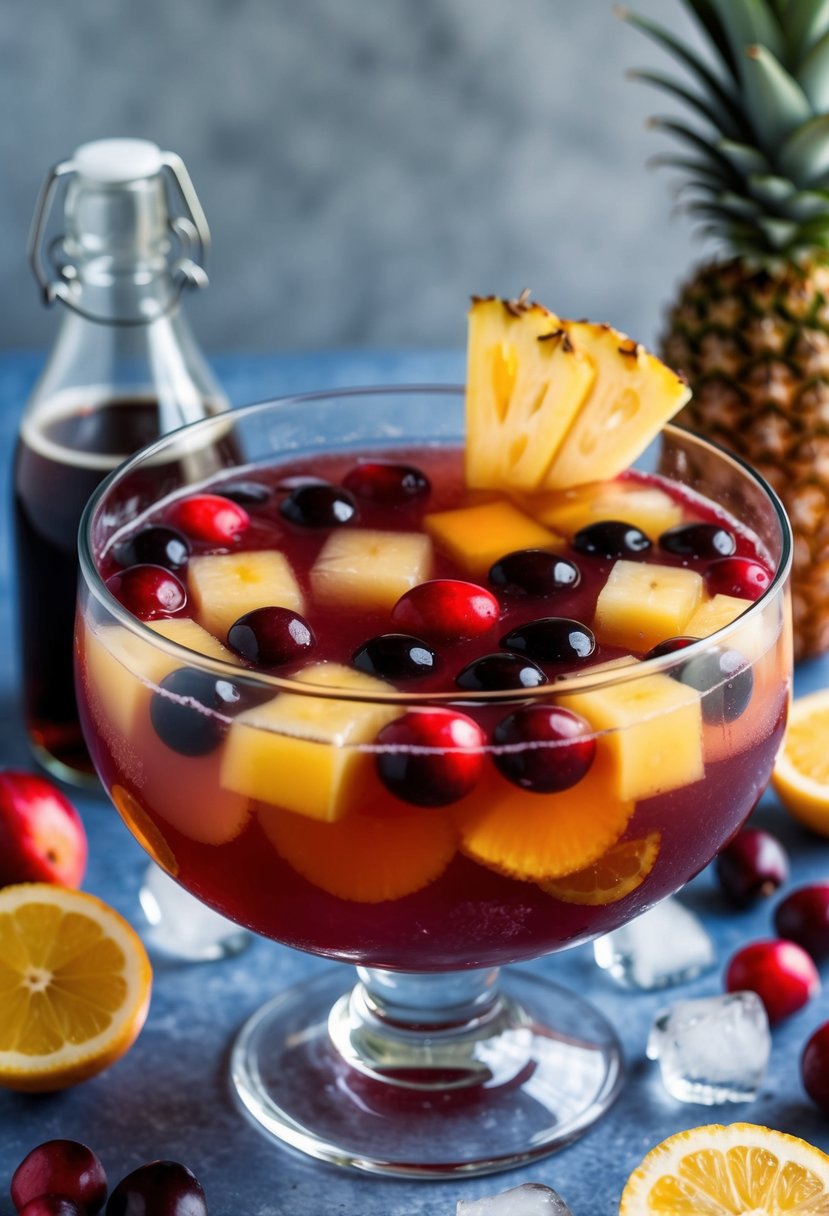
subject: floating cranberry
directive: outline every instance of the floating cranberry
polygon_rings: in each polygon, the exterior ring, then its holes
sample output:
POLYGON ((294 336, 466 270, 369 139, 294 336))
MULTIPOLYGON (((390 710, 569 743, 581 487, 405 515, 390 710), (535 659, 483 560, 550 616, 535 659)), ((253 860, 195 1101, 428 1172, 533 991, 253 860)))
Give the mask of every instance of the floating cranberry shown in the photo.
POLYGON ((428 494, 431 488, 429 480, 423 472, 414 466, 382 461, 363 461, 349 471, 343 479, 343 486, 359 498, 389 505, 398 505, 428 494))
POLYGON ((299 613, 287 608, 275 606, 265 606, 249 611, 232 624, 227 634, 228 645, 236 653, 254 664, 265 667, 277 666, 297 659, 314 648, 316 640, 310 625, 299 613))
POLYGON ((161 566, 170 570, 176 570, 186 565, 190 554, 190 546, 186 537, 179 530, 161 525, 154 525, 142 529, 115 547, 112 556, 121 567, 128 567, 138 564, 151 564, 161 566))
POLYGON ((404 802, 426 807, 440 807, 456 801, 468 793, 478 781, 483 767, 485 739, 482 728, 472 719, 450 708, 413 709, 381 729, 377 739, 376 766, 381 780, 389 791, 404 802))
POLYGON ((179 668, 162 679, 150 702, 150 719, 157 735, 171 750, 186 756, 204 755, 215 749, 221 742, 229 726, 229 712, 241 707, 242 693, 236 683, 195 668, 179 668))
POLYGON ((779 935, 800 945, 816 960, 829 959, 829 882, 817 882, 794 889, 777 907, 774 913, 774 926, 779 935))
POLYGON ((501 639, 501 644, 510 650, 529 657, 538 663, 553 662, 578 663, 590 657, 595 650, 596 644, 592 631, 580 622, 565 617, 547 617, 537 619, 515 628, 501 639))
POLYGON ((281 503, 279 509, 283 517, 292 523, 303 527, 328 528, 347 524, 357 517, 357 505, 355 499, 347 490, 324 482, 307 482, 294 489, 281 503))
POLYGON ((83 1210, 65 1196, 56 1194, 46 1194, 32 1199, 20 1209, 18 1216, 83 1216, 83 1210))
POLYGON ((397 601, 391 613, 392 621, 402 629, 430 639, 456 640, 478 636, 492 627, 499 618, 500 612, 498 601, 489 591, 479 585, 460 580, 448 579, 435 579, 419 584, 408 591, 397 601))
POLYGON ((479 691, 531 688, 548 682, 547 676, 532 660, 516 654, 505 652, 483 655, 468 664, 457 675, 455 682, 458 687, 466 690, 479 691))
POLYGON ((567 558, 541 549, 525 549, 506 554, 493 565, 489 572, 489 581, 506 595, 548 596, 562 590, 572 590, 580 583, 581 575, 578 566, 567 558))
POLYGON ((669 673, 681 682, 703 694, 701 698, 702 716, 708 724, 730 723, 738 719, 748 706, 753 692, 754 681, 751 668, 743 655, 733 648, 714 648, 707 651, 669 673))
POLYGON ((423 639, 403 633, 388 633, 371 638, 355 651, 351 661, 358 669, 386 680, 397 680, 416 679, 431 674, 437 668, 437 654, 423 639))
POLYGON ((730 556, 712 561, 705 571, 703 576, 706 589, 710 596, 722 594, 754 601, 760 597, 770 586, 772 579, 771 572, 762 564, 748 557, 730 556))
POLYGON ((801 1055, 800 1065, 802 1082, 808 1095, 823 1112, 829 1114, 829 1022, 825 1022, 813 1033, 807 1042, 801 1055))
POLYGON ((269 487, 260 482, 251 480, 232 482, 222 484, 221 489, 222 496, 242 506, 256 506, 264 504, 270 497, 271 493, 269 487))
POLYGON ((193 1173, 182 1164, 172 1161, 155 1161, 140 1167, 121 1180, 111 1193, 106 1209, 106 1216, 195 1216, 207 1216, 207 1203, 203 1189, 193 1173))
POLYGON ((623 557, 630 558, 646 552, 652 547, 652 543, 645 533, 627 522, 614 520, 603 520, 584 527, 576 532, 572 538, 571 545, 578 553, 610 559, 623 557))
POLYGON ((690 523, 676 526, 663 533, 659 539, 659 545, 665 551, 677 556, 704 559, 728 557, 735 553, 736 541, 733 533, 720 525, 705 523, 690 523))
POLYGON ((804 1006, 820 989, 820 978, 811 957, 798 945, 791 941, 776 939, 755 942, 739 950, 732 958, 726 970, 725 985, 728 992, 751 990, 757 993, 765 1006, 770 1023, 779 1022, 804 1006))
POLYGON ((187 602, 185 587, 172 572, 160 566, 145 564, 133 566, 110 576, 106 582, 107 589, 133 615, 145 621, 166 617, 181 611, 187 602))
POLYGON ((644 656, 645 660, 675 653, 686 648, 699 639, 683 636, 678 636, 666 639, 652 647, 644 656))
POLYGON ((577 714, 563 708, 540 705, 527 705, 513 712, 496 726, 493 736, 496 749, 493 753, 494 763, 504 777, 521 788, 534 793, 557 793, 572 787, 586 775, 594 759, 596 743, 589 724, 577 714))
MULTIPOLYGON (((757 828, 745 828, 739 832, 719 854, 715 863, 716 875, 724 894, 735 906, 744 907, 760 899, 767 898, 787 881, 789 870, 787 854, 778 839, 769 833, 757 828)), ((781 932, 781 937, 791 936, 781 932)))
POLYGON ((236 541, 249 527, 250 519, 244 508, 226 497, 214 494, 200 494, 177 500, 167 511, 168 521, 192 538, 211 544, 225 545, 236 541))
POLYGON ((98 1156, 84 1144, 69 1139, 55 1139, 43 1143, 32 1149, 16 1168, 11 1181, 10 1194, 15 1208, 21 1210, 32 1201, 44 1196, 64 1198, 78 1209, 91 1216, 102 1208, 107 1196, 107 1177, 98 1156))

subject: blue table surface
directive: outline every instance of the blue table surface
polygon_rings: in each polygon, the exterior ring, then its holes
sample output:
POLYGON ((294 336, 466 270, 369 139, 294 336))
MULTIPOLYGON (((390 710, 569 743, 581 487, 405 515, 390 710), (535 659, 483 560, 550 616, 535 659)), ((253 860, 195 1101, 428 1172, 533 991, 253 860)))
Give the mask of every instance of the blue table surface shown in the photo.
MULTIPOLYGON (((724 906, 709 868, 684 891, 683 901, 702 916, 717 945, 718 968, 693 982, 660 994, 634 994, 621 990, 593 965, 591 948, 582 947, 536 962, 535 970, 580 991, 601 1008, 617 1028, 627 1059, 627 1083, 617 1104, 584 1138, 562 1152, 510 1173, 474 1179, 434 1182, 380 1179, 320 1165, 270 1143, 237 1109, 226 1076, 231 1039, 248 1015, 275 992, 330 965, 262 939, 234 959, 208 964, 156 963, 153 1001, 145 1029, 129 1054, 101 1076, 61 1094, 33 1097, 0 1092, 0 1216, 13 1213, 6 1188, 16 1163, 35 1144, 53 1137, 77 1138, 96 1148, 113 1182, 146 1160, 171 1157, 187 1163, 204 1183, 212 1216, 317 1216, 322 1204, 330 1211, 389 1216, 422 1213, 454 1215, 455 1204, 531 1180, 556 1187, 578 1216, 615 1215, 625 1179, 647 1150, 669 1134, 703 1123, 749 1121, 801 1135, 829 1152, 829 1122, 809 1102, 800 1086, 799 1055, 810 1032, 829 1017, 829 989, 774 1031, 770 1069, 759 1097, 752 1103, 709 1108, 679 1104, 662 1090, 657 1068, 645 1058, 645 1042, 654 1013, 674 999, 719 993, 723 966, 734 950, 749 940, 772 936, 771 901, 739 914, 724 906)), ((463 356, 457 352, 330 352, 319 354, 226 357, 214 364, 234 404, 337 386, 389 383, 457 383, 463 379, 463 356)), ((0 356, 0 422, 6 483, 0 498, 0 638, 11 640, 0 647, 0 766, 32 767, 21 723, 14 637, 14 569, 9 533, 9 465, 20 411, 42 361, 39 355, 0 356)), ((75 795, 90 838, 90 862, 84 886, 115 906, 138 927, 143 923, 136 892, 147 860, 103 797, 75 795)), ((829 877, 829 842, 802 831, 767 793, 754 820, 777 834, 789 849, 792 863, 791 884, 829 877)), ((796 671, 797 694, 829 684, 829 660, 811 660, 796 671)))

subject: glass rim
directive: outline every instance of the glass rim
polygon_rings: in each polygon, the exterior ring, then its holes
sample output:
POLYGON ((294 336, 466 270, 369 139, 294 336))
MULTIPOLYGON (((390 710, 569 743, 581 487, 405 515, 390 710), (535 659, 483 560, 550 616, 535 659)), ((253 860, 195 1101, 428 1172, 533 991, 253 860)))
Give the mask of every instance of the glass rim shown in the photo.
POLYGON ((114 619, 146 643, 180 661, 180 665, 204 670, 226 680, 231 678, 284 692, 339 701, 427 707, 431 705, 516 704, 626 683, 646 675, 664 673, 728 641, 730 635, 761 615, 763 608, 782 592, 794 558, 791 526, 780 498, 765 478, 742 457, 686 428, 667 422, 658 433, 678 434, 703 449, 711 450, 759 488, 772 506, 781 532, 781 553, 770 584, 750 607, 728 624, 674 653, 607 666, 601 662, 534 687, 476 691, 453 689, 428 691, 360 690, 319 684, 257 670, 236 662, 212 658, 164 637, 131 613, 109 592, 92 556, 89 537, 96 510, 113 485, 188 435, 219 426, 226 419, 244 419, 292 405, 332 399, 397 395, 440 395, 463 397, 466 386, 430 383, 342 387, 270 398, 189 423, 146 445, 108 474, 88 499, 79 524, 78 543, 80 574, 92 594, 114 619))

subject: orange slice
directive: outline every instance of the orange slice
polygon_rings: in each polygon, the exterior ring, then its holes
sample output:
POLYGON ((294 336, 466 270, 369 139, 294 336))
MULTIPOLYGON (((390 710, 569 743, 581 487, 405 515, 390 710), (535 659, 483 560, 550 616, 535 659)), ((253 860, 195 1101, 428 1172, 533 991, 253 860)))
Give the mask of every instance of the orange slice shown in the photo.
POLYGON ((783 746, 775 765, 772 778, 772 785, 784 806, 798 820, 817 833, 829 836, 829 752, 825 743, 829 737, 829 689, 824 689, 793 701, 783 746))
POLYGON ((757 1125, 737 1123, 728 1126, 714 1125, 701 1126, 671 1136, 653 1149, 628 1179, 621 1198, 619 1216, 775 1216, 808 1216, 829 1216, 829 1156, 802 1139, 757 1125))
POLYGON ((332 895, 355 902, 374 903, 401 898, 423 888, 440 876, 456 852, 457 836, 450 820, 444 813, 433 810, 398 813, 393 816, 352 815, 327 823, 263 804, 259 811, 260 824, 281 857, 310 882, 332 895))
POLYGON ((585 777, 569 790, 549 795, 525 792, 494 773, 454 810, 453 817, 460 833, 462 851, 473 860, 510 877, 537 882, 559 878, 581 870, 599 860, 621 837, 634 811, 634 802, 620 798, 616 790, 617 772, 608 746, 600 739, 594 762, 585 777))
POLYGON ((653 869, 660 849, 660 832, 654 831, 644 837, 625 841, 612 847, 605 855, 591 865, 560 879, 551 880, 540 884, 545 892, 564 902, 589 906, 606 905, 617 902, 638 888, 653 869))
POLYGON ((116 784, 111 789, 110 796, 121 817, 137 841, 160 867, 173 877, 178 873, 178 863, 171 847, 159 829, 134 796, 122 786, 116 784))
POLYGON ((149 1006, 152 972, 146 952, 136 933, 114 909, 92 895, 47 884, 16 884, 0 890, 0 1086, 23 1091, 54 1091, 87 1079, 117 1061, 131 1046, 143 1026, 149 1006))

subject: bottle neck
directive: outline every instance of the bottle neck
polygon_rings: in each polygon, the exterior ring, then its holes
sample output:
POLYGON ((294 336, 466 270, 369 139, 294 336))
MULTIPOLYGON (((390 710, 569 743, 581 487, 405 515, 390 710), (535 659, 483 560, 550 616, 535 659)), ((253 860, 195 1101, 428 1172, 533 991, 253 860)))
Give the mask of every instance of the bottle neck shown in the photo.
POLYGON ((185 281, 163 257, 119 263, 108 254, 92 258, 76 259, 70 290, 62 299, 68 308, 89 320, 107 325, 124 326, 145 326, 176 311, 185 281))

